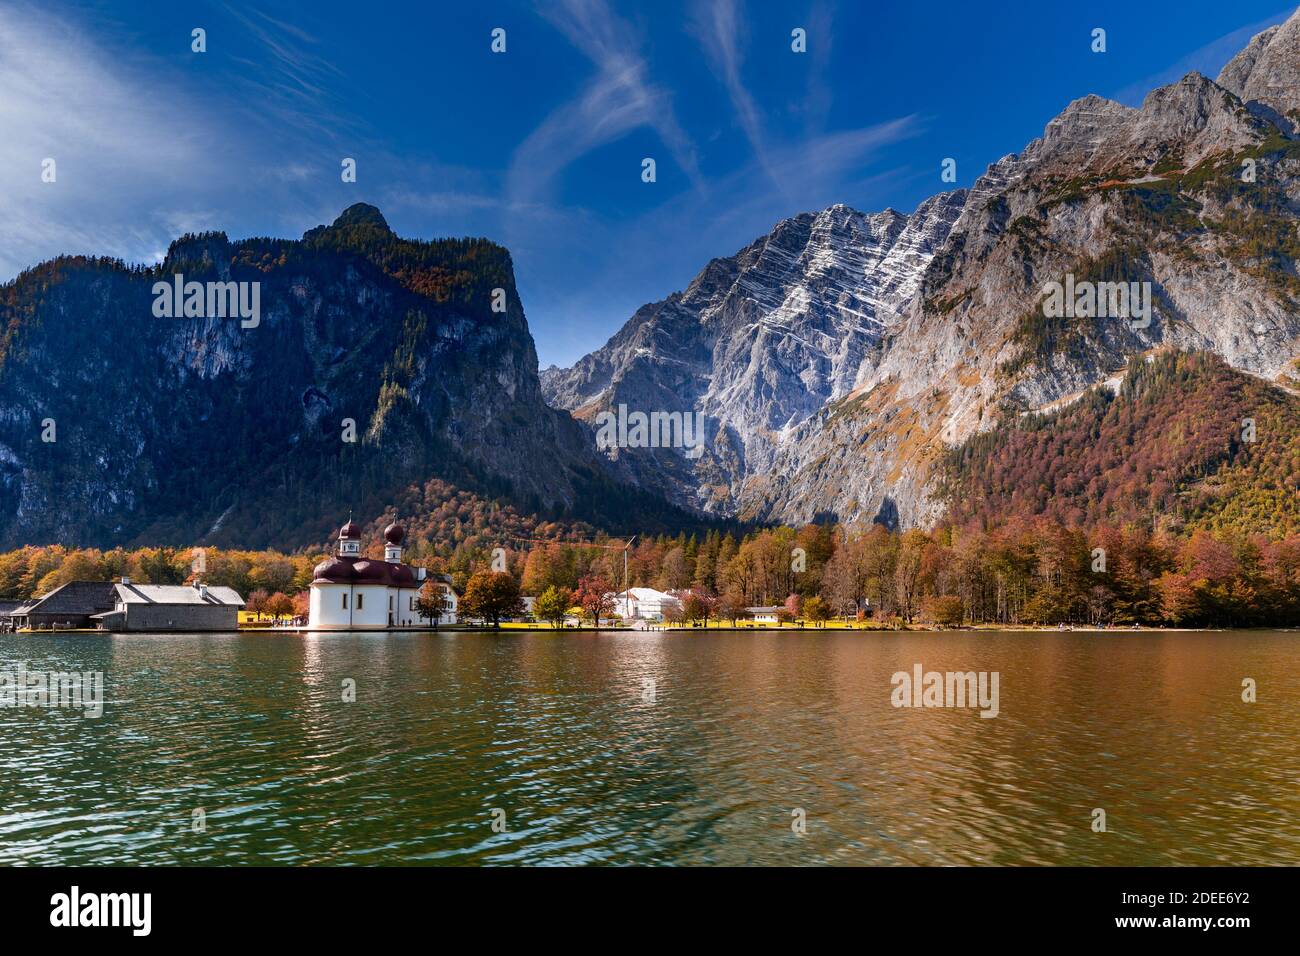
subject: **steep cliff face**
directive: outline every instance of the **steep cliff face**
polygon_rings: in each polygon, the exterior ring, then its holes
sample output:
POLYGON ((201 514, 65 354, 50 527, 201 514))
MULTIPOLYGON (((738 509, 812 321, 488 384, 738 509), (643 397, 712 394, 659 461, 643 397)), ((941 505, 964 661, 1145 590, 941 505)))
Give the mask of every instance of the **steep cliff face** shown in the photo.
MULTIPOLYGON (((882 257, 854 252, 880 245, 848 232, 834 257, 856 265, 841 272, 835 295, 848 302, 877 304, 858 334, 835 330, 859 346, 836 353, 825 340, 817 345, 826 375, 791 373, 778 348, 744 348, 765 338, 762 323, 737 324, 696 352, 690 378, 719 423, 719 433, 693 472, 662 471, 659 481, 678 484, 678 499, 749 519, 798 522, 824 517, 928 525, 945 511, 935 468, 947 449, 1017 413, 1067 402, 1097 382, 1116 379, 1134 358, 1159 348, 1213 352, 1238 369, 1288 387, 1298 384, 1294 362, 1300 351, 1300 232, 1300 145, 1292 134, 1300 87, 1300 15, 1256 38, 1224 71, 1219 84, 1195 73, 1151 93, 1137 110, 1092 95, 1070 104, 1026 150, 996 162, 967 192, 939 196, 906 221, 938 221, 894 282, 898 296, 882 308, 873 298, 882 257), (1049 282, 1131 282, 1151 293, 1150 323, 1109 316, 1049 317, 1043 305, 1049 282), (716 391, 723 400, 709 406, 702 396, 736 379, 786 385, 780 403, 755 403, 752 392, 716 391), (699 478, 714 466, 723 494, 699 478)), ((548 399, 583 416, 630 394, 651 402, 657 394, 625 386, 635 370, 660 367, 657 344, 693 329, 687 315, 669 336, 637 339, 661 308, 647 306, 605 348, 566 373, 551 373, 544 382, 548 399)), ((739 285, 744 273, 724 259, 717 287, 739 285)), ((750 249, 763 248, 789 226, 784 224, 750 249)))
POLYGON ((395 236, 375 208, 359 205, 299 240, 253 239, 231 243, 220 233, 178 240, 160 267, 140 270, 107 260, 59 259, 26 272, 0 292, 0 544, 217 543, 290 546, 321 540, 343 509, 380 511, 405 484, 435 476, 555 513, 587 513, 617 496, 579 425, 542 402, 534 352, 506 250, 484 240, 406 241, 395 236), (180 273, 185 281, 259 283, 260 319, 156 316, 153 288, 180 273))
POLYGON ((550 402, 590 422, 596 412, 623 404, 630 410, 701 413, 707 438, 703 454, 692 460, 683 449, 619 449, 617 465, 624 473, 687 506, 728 514, 739 513, 749 484, 767 474, 792 433, 829 402, 849 394, 879 359, 879 344, 916 290, 922 273, 962 208, 963 192, 935 196, 909 217, 890 210, 869 216, 842 205, 788 219, 732 257, 712 261, 683 292, 640 309, 608 344, 569 369, 544 372, 543 387, 550 402))

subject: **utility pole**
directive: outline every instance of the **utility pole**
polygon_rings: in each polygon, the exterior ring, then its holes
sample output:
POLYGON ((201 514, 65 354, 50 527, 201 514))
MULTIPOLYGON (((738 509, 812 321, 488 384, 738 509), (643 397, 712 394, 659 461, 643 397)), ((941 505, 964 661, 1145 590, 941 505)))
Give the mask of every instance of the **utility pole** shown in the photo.
POLYGON ((634 535, 623 549, 624 567, 624 582, 625 604, 625 619, 630 619, 630 595, 628 585, 628 551, 634 543, 638 535, 634 535))

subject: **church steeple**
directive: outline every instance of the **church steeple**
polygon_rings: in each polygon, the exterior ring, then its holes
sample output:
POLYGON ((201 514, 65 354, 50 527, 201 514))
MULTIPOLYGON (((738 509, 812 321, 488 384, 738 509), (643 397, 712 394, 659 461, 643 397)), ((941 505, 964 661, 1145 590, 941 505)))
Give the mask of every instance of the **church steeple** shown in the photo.
POLYGON ((360 552, 361 529, 352 520, 350 515, 347 523, 340 529, 338 541, 338 556, 343 557, 358 557, 360 552))
POLYGON ((400 563, 402 555, 402 543, 404 536, 404 530, 401 525, 394 522, 384 529, 385 547, 385 562, 400 563))

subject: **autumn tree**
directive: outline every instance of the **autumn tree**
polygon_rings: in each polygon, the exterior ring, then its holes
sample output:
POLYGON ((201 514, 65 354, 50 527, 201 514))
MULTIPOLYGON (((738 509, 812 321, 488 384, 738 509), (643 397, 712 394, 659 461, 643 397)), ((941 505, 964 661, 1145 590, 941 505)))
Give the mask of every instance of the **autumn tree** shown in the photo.
POLYGON ((684 619, 688 621, 701 621, 706 628, 718 604, 717 598, 704 591, 693 590, 685 596, 682 605, 684 619))
POLYGON ((880 524, 873 524, 865 533, 862 541, 863 553, 869 583, 867 589, 868 598, 879 610, 882 615, 893 607, 896 564, 899 551, 899 536, 880 524))
POLYGON ((659 589, 666 591, 685 589, 690 584, 691 576, 686 557, 684 547, 675 547, 666 553, 663 558, 662 567, 658 582, 659 589))
POLYGON ((574 594, 566 588, 561 588, 551 585, 538 596, 534 607, 536 615, 542 620, 549 622, 557 629, 562 625, 567 614, 574 601, 574 594))
POLYGON ((260 620, 262 614, 267 612, 268 608, 267 605, 270 595, 264 590, 254 590, 248 594, 245 603, 245 610, 254 615, 256 620, 260 620))
POLYGON ((539 595, 548 587, 555 583, 558 548, 550 545, 542 546, 538 545, 532 548, 528 553, 525 563, 521 586, 524 593, 532 595, 539 595))
POLYGON ((964 617, 964 610, 961 598, 955 595, 930 595, 923 599, 921 606, 921 615, 923 619, 940 628, 953 628, 961 625, 964 617))
POLYGON ((747 604, 742 593, 737 590, 729 590, 718 601, 716 613, 719 619, 730 619, 734 627, 739 619, 748 615, 747 604))
POLYGON ((38 582, 37 589, 38 593, 47 593, 64 584, 74 581, 99 581, 110 580, 104 569, 101 553, 96 550, 75 550, 67 553, 58 567, 48 573, 38 582))
POLYGON ((600 626, 601 618, 612 617, 615 609, 614 602, 607 579, 598 575, 589 575, 580 580, 577 596, 578 603, 587 618, 594 620, 596 628, 600 626))
POLYGON ((792 593, 786 599, 783 606, 783 610, 788 616, 791 621, 797 619, 801 616, 804 599, 799 593, 792 593))
POLYGON ((812 596, 805 601, 803 610, 804 618, 812 622, 819 627, 829 618, 830 612, 824 600, 818 596, 812 596))
POLYGON ((499 628, 502 618, 515 616, 523 613, 523 603, 518 584, 512 575, 505 572, 479 571, 470 576, 460 603, 460 611, 463 616, 489 622, 495 628, 499 628))
POLYGON ((826 563, 822 580, 822 596, 837 610, 844 615, 854 613, 863 608, 868 599, 868 591, 873 567, 869 562, 869 540, 862 534, 845 534, 842 537, 839 545, 826 563))
POLYGON ((283 592, 276 592, 266 599, 266 612, 272 616, 274 622, 278 624, 280 620, 293 614, 294 608, 292 599, 283 592))
POLYGON ((924 533, 916 529, 911 529, 903 534, 899 543, 894 578, 894 594, 899 612, 907 623, 911 623, 921 596, 921 578, 924 550, 927 542, 924 533))
POLYGON ((415 609, 421 619, 431 624, 441 623, 440 619, 450 608, 450 601, 442 586, 432 578, 427 578, 421 588, 415 603, 415 609))
POLYGON ((286 558, 266 556, 251 563, 248 575, 248 579, 252 585, 269 593, 284 592, 292 587, 295 573, 293 564, 286 558))

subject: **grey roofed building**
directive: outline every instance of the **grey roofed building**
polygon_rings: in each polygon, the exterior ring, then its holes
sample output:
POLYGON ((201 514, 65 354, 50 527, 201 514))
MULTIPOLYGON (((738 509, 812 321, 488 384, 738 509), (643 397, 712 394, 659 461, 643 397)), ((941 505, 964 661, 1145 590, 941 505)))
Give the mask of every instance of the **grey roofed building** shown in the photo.
POLYGON ((42 629, 56 628, 63 629, 95 627, 94 615, 114 608, 116 598, 112 582, 74 581, 63 585, 43 596, 13 609, 9 615, 15 629, 23 628, 42 629))
POLYGON ((133 584, 126 580, 114 586, 116 600, 113 609, 95 616, 101 629, 117 631, 164 631, 171 630, 194 631, 232 631, 238 628, 238 612, 245 604, 243 598, 232 588, 221 586, 208 586, 197 582, 192 585, 163 585, 133 584))
POLYGON ((14 630, 15 626, 13 619, 14 612, 29 605, 32 602, 19 599, 0 599, 0 632, 8 632, 14 630))

